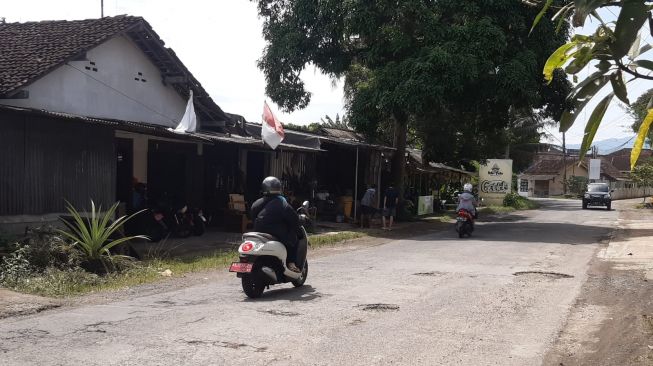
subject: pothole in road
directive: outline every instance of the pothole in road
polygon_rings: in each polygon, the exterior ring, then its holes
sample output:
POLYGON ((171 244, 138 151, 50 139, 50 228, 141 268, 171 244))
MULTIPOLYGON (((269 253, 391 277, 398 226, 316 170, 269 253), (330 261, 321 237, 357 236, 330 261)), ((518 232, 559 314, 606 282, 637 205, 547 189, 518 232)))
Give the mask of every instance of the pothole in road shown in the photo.
POLYGON ((522 276, 526 275, 542 277, 553 279, 571 278, 575 277, 574 276, 562 273, 555 272, 539 271, 519 271, 521 272, 516 272, 512 274, 515 276, 522 276))
POLYGON ((283 316, 292 317, 301 315, 300 313, 294 312, 285 311, 277 310, 262 310, 260 312, 278 316, 283 316))
POLYGON ((434 277, 445 275, 445 272, 431 271, 429 272, 422 272, 414 273, 413 275, 417 276, 434 277))
POLYGON ((366 304, 358 305, 357 307, 364 311, 376 311, 380 312, 393 311, 398 311, 400 306, 392 304, 376 303, 378 304, 366 304))

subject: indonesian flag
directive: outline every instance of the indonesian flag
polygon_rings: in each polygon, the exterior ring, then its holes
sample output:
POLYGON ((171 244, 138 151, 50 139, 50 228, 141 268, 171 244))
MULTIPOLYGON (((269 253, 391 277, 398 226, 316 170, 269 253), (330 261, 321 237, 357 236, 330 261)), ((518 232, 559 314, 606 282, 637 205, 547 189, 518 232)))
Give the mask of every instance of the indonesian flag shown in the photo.
POLYGON ((176 133, 196 132, 197 119, 194 108, 193 99, 193 93, 190 89, 190 94, 188 102, 186 107, 185 112, 180 121, 178 125, 175 129, 168 129, 176 133))
POLYGON ((270 146, 274 151, 283 140, 285 135, 283 127, 281 123, 273 114, 267 103, 268 102, 264 102, 263 117, 263 121, 261 133, 262 135, 262 140, 270 146))

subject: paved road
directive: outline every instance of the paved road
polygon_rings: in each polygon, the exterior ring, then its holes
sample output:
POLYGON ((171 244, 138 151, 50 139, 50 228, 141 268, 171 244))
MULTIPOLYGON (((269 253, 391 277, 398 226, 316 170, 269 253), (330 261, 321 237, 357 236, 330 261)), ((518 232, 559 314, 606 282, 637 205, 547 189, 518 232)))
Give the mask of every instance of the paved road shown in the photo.
POLYGON ((306 287, 297 290, 287 285, 271 289, 257 302, 245 299, 236 278, 226 277, 222 281, 171 292, 108 304, 67 309, 21 318, 0 320, 0 365, 389 365, 538 365, 564 323, 567 314, 584 281, 588 262, 595 253, 600 239, 607 236, 616 219, 616 213, 602 210, 581 211, 577 202, 547 201, 545 209, 513 215, 493 222, 479 223, 473 239, 458 240, 454 232, 438 233, 313 259, 306 287), (555 272, 569 276, 534 274, 513 275, 522 271, 555 272))

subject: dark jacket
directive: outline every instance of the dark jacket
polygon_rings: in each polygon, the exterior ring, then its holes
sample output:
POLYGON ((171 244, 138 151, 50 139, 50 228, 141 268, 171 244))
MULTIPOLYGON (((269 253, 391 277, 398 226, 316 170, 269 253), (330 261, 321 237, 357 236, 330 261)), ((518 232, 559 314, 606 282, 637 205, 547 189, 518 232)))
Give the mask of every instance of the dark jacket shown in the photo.
POLYGON ((298 241, 297 234, 300 226, 299 221, 299 216, 289 203, 281 196, 267 196, 259 199, 252 204, 251 217, 254 223, 253 226, 254 231, 266 233, 272 235, 280 240, 284 244, 294 247, 298 241))

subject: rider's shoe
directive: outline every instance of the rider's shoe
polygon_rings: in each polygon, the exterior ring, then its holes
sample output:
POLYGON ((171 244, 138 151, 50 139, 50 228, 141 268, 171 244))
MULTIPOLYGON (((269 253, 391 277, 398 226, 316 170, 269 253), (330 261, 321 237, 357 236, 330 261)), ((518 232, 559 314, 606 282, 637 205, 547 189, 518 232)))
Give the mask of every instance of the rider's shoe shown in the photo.
POLYGON ((288 269, 292 271, 297 273, 301 273, 302 271, 294 264, 296 263, 289 262, 288 265, 288 269))

